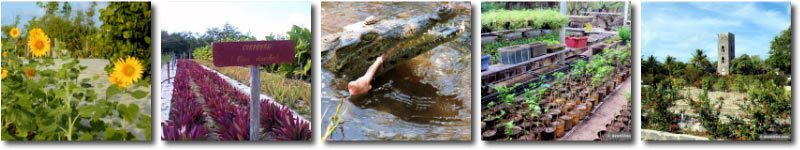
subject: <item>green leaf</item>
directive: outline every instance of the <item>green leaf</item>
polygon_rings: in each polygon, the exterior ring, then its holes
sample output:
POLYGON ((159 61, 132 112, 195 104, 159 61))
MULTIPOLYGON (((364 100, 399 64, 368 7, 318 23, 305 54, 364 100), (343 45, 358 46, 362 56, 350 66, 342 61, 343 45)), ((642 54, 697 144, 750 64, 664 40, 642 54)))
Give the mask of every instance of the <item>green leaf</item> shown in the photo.
POLYGON ((78 141, 89 141, 94 140, 94 134, 89 132, 84 132, 83 135, 81 135, 78 139, 78 141))
POLYGON ((146 97, 148 94, 148 92, 138 90, 130 93, 132 97, 134 97, 136 99, 140 99, 146 97))
POLYGON ((139 110, 139 106, 136 104, 129 104, 127 105, 123 104, 119 104, 117 107, 117 111, 118 111, 122 118, 131 123, 133 123, 137 118, 139 110))
POLYGON ((121 91, 119 87, 117 85, 111 84, 106 90, 106 98, 110 99, 114 96, 120 93, 121 91))

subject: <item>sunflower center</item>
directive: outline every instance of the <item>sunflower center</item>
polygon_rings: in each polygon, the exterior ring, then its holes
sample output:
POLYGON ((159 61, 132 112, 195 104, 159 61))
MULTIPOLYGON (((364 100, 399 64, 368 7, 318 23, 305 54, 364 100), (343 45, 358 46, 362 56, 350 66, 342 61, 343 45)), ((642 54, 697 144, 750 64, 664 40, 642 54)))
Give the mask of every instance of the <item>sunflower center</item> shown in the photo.
POLYGON ((45 46, 44 41, 40 40, 37 40, 34 44, 36 45, 34 45, 36 49, 43 49, 45 46))
POLYGON ((125 75, 125 76, 129 76, 129 77, 134 75, 135 71, 135 68, 133 66, 129 65, 124 65, 123 71, 125 75))

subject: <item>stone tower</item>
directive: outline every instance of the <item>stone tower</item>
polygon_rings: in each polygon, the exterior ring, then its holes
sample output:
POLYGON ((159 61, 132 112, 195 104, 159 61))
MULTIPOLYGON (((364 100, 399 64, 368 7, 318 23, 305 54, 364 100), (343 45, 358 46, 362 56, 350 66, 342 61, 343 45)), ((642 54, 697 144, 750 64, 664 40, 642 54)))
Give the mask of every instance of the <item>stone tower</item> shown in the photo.
POLYGON ((730 66, 731 68, 730 62, 735 56, 735 35, 729 32, 724 32, 726 33, 722 33, 718 34, 718 57, 717 62, 718 60, 717 72, 722 75, 726 75, 730 73, 730 66))

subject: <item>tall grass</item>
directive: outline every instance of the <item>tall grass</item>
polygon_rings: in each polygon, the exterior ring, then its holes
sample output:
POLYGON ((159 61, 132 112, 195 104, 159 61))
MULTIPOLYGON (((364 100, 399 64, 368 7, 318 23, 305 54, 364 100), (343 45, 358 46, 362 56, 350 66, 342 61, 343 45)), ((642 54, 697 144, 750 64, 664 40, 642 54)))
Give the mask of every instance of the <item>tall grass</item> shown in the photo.
MULTIPOLYGON (((269 95, 279 103, 296 110, 299 114, 303 115, 307 118, 310 119, 312 105, 311 100, 311 86, 309 83, 299 80, 288 79, 278 74, 276 74, 261 72, 261 90, 265 93, 269 95)), ((200 64, 215 70, 242 83, 249 83, 250 74, 248 68, 242 67, 215 67, 212 62, 202 60, 194 60, 200 64)))

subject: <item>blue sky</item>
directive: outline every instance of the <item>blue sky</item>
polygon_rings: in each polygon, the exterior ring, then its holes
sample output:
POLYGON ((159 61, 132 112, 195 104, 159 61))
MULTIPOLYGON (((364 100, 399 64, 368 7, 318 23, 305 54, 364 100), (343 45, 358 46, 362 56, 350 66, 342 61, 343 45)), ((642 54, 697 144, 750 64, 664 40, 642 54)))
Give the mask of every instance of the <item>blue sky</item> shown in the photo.
MULTIPOLYGON (((0 8, 0 15, 2 19, 0 22, 3 25, 13 24, 16 16, 20 14, 20 24, 17 26, 23 30, 25 24, 36 15, 40 17, 44 15, 46 10, 41 8, 37 6, 35 2, 1 2, 2 8, 0 8)), ((78 10, 86 10, 90 7, 91 3, 89 2, 69 2, 73 10, 73 15, 75 15, 78 10)), ((99 20, 99 14, 98 10, 105 7, 109 4, 106 2, 98 2, 95 12, 95 20, 98 26, 102 23, 99 20)))
POLYGON ((767 58, 771 40, 783 30, 787 29, 791 25, 790 2, 642 2, 641 14, 642 22, 640 37, 642 41, 641 51, 644 58, 654 55, 662 62, 667 55, 675 57, 680 61, 688 62, 695 49, 703 49, 710 61, 716 61, 717 57, 716 49, 718 33, 729 32, 735 34, 735 45, 736 57, 743 54, 758 55, 763 59, 767 58))
POLYGON ((311 2, 169 2, 163 5, 157 6, 157 14, 160 30, 165 30, 171 32, 182 32, 186 31, 198 33, 204 33, 208 28, 217 27, 221 27, 227 22, 234 26, 238 27, 240 31, 245 33, 249 32, 260 40, 271 33, 285 35, 286 32, 290 30, 292 25, 296 25, 311 29, 311 2))

